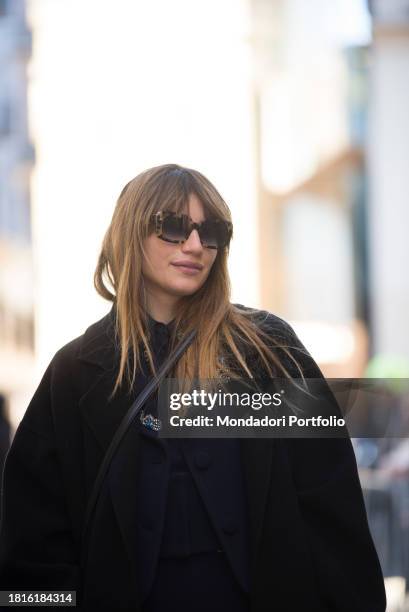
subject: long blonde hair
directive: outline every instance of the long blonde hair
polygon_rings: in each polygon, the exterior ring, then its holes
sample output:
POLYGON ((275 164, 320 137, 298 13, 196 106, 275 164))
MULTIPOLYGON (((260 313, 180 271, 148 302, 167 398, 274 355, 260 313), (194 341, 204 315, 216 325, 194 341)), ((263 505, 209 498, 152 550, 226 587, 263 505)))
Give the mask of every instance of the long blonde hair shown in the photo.
MULTIPOLYGON (((201 202, 207 215, 231 222, 230 209, 211 182, 198 171, 173 164, 167 164, 148 169, 131 180, 123 189, 118 199, 112 219, 104 238, 94 277, 95 288, 102 297, 116 303, 116 318, 115 331, 120 351, 120 364, 112 396, 126 379, 131 390, 141 363, 142 351, 146 356, 153 375, 155 370, 149 339, 145 292, 142 271, 142 263, 144 255, 143 242, 152 230, 150 224, 151 216, 160 210, 174 210, 178 212, 186 209, 190 194, 195 194, 201 202)), ((286 378, 291 376, 274 352, 274 345, 279 346, 300 369, 296 361, 283 345, 276 342, 254 322, 254 310, 244 310, 230 303, 230 283, 227 266, 228 247, 219 250, 206 282, 195 294, 182 298, 173 327, 171 346, 175 344, 177 338, 193 329, 198 330, 195 340, 180 359, 173 375, 183 380, 219 378, 221 371, 231 376, 240 371, 242 376, 253 377, 253 373, 246 360, 246 347, 253 347, 270 377, 279 369, 286 378), (230 355, 230 366, 226 365, 226 355, 230 355)))

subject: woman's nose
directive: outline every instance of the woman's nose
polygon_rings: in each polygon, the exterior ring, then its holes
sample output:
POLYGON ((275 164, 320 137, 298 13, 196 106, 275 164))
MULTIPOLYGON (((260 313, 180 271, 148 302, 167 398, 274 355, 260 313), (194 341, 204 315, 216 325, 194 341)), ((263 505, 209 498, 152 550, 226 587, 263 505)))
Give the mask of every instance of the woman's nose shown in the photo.
POLYGON ((199 252, 203 250, 203 247, 200 240, 200 237, 197 230, 193 229, 188 238, 181 246, 183 252, 199 252))

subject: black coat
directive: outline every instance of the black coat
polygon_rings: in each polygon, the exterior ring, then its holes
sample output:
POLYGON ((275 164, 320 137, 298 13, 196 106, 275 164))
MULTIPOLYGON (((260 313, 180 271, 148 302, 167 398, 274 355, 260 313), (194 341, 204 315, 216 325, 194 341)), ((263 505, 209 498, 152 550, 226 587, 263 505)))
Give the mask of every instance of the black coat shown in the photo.
MULTIPOLYGON (((120 468, 120 478, 106 480, 92 530, 87 569, 83 577, 79 570, 80 540, 86 502, 105 450, 131 401, 125 392, 118 394, 110 403, 106 400, 112 390, 116 374, 113 343, 112 312, 89 327, 85 333, 59 350, 48 367, 17 431, 6 462, 3 480, 2 525, 0 545, 0 589, 76 590, 84 610, 138 610, 138 578, 135 561, 136 515, 137 500, 134 493, 138 463, 131 460, 140 442, 136 430, 132 427, 126 435, 116 463, 120 468)), ((383 580, 379 563, 370 534, 352 446, 349 439, 240 439, 240 450, 246 494, 250 553, 252 611, 307 612, 383 612, 386 606, 383 580)), ((271 335, 286 337, 292 345, 305 350, 291 327, 271 313, 266 322, 271 335)), ((301 360, 305 377, 321 377, 321 372, 310 356, 297 351, 294 356, 301 360)), ((215 461, 210 469, 219 470, 215 461)))

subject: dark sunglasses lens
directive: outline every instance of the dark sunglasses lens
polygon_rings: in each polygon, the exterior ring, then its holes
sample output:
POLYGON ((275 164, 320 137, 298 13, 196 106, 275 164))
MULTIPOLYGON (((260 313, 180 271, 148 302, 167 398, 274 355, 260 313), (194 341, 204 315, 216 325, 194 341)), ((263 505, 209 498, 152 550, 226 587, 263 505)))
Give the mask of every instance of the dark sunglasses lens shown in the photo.
POLYGON ((185 216, 170 216, 164 218, 162 224, 162 237, 166 240, 177 242, 182 241, 186 239, 186 220, 185 216))
MULTIPOLYGON (((161 238, 169 242, 177 243, 185 241, 189 236, 192 228, 190 219, 186 214, 178 215, 170 214, 163 217, 161 229, 161 238)), ((226 246, 229 242, 230 234, 228 224, 210 219, 200 224, 199 231, 200 240, 205 247, 217 249, 226 246)))
POLYGON ((209 220, 204 222, 199 232, 201 239, 203 245, 212 248, 221 248, 225 246, 228 241, 228 233, 227 226, 223 223, 221 223, 209 220))

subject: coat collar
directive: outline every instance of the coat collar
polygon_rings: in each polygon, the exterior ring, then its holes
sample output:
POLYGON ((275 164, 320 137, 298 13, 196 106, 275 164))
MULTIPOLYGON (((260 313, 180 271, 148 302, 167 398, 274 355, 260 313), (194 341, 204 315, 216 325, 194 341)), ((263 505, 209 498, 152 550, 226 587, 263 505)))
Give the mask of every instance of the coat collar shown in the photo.
POLYGON ((119 357, 119 351, 115 339, 116 304, 113 304, 109 313, 95 323, 88 327, 83 336, 78 354, 78 358, 85 362, 97 365, 106 370, 111 370, 119 357))
MULTIPOLYGON (((108 314, 95 323, 88 327, 83 336, 82 342, 78 354, 78 358, 85 362, 100 366, 103 370, 111 370, 119 364, 120 354, 119 344, 116 339, 115 333, 116 313, 116 305, 114 302, 108 314)), ((149 314, 147 318, 149 332, 153 335, 158 337, 168 335, 172 332, 173 322, 166 324, 156 321, 149 314)))

